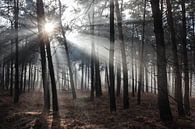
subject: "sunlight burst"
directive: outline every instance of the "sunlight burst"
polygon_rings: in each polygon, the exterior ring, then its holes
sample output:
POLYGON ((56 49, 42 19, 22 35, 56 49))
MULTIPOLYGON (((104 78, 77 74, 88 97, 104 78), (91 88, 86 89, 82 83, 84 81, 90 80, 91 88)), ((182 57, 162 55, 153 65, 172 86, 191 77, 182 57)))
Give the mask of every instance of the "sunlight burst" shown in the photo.
POLYGON ((46 24, 45 22, 44 28, 45 32, 49 34, 53 33, 53 32, 55 28, 55 24, 51 22, 47 22, 46 24))

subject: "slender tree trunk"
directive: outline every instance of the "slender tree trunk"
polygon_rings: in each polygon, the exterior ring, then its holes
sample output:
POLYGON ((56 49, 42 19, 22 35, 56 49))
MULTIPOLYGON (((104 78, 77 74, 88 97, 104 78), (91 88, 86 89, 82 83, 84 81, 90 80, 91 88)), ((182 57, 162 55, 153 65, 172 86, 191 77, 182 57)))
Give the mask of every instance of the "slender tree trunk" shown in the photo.
POLYGON ((81 90, 83 91, 84 78, 84 64, 82 60, 81 67, 81 90))
MULTIPOLYGON (((120 92, 121 92, 121 65, 120 64, 117 65, 117 94, 116 94, 118 98, 120 96, 120 92)), ((120 59, 120 58, 119 58, 120 59)), ((120 62, 119 63, 120 63, 120 62)))
POLYGON ((68 67, 70 75, 70 82, 73 98, 74 99, 76 99, 76 93, 74 83, 72 71, 71 63, 69 55, 69 50, 68 45, 66 39, 65 32, 63 28, 62 21, 62 17, 61 19, 62 15, 61 2, 62 1, 58 0, 59 4, 59 9, 60 7, 59 11, 60 9, 60 20, 59 18, 60 22, 61 32, 63 37, 64 47, 65 45, 66 56, 68 67))
POLYGON ((95 55, 94 52, 95 48, 94 43, 94 28, 95 30, 94 25, 94 2, 93 0, 93 5, 92 10, 93 8, 92 13, 92 24, 90 29, 91 29, 92 36, 91 51, 91 87, 90 98, 93 102, 94 98, 94 92, 95 88, 94 77, 94 59, 95 55))
POLYGON ((167 82, 166 65, 166 57, 165 52, 166 54, 165 48, 164 37, 164 33, 162 21, 162 15, 159 6, 159 0, 151 0, 152 14, 153 14, 154 22, 154 30, 156 39, 157 51, 157 59, 158 77, 158 102, 160 114, 160 118, 164 121, 172 121, 172 115, 169 103, 168 95, 167 82))
POLYGON ((48 39, 46 39, 46 49, 48 62, 48 66, 51 80, 52 97, 52 99, 53 109, 54 113, 58 113, 59 108, 58 107, 58 102, 57 91, 55 77, 54 69, 53 64, 51 52, 50 43, 48 39))
POLYGON ((134 64, 134 58, 133 60, 134 56, 134 31, 135 25, 133 25, 132 34, 132 43, 131 56, 131 60, 132 74, 132 97, 135 97, 135 78, 134 75, 135 77, 134 72, 135 71, 134 64))
POLYGON ((146 92, 148 93, 149 92, 148 81, 148 70, 146 65, 145 67, 145 82, 146 92))
POLYGON ((183 55, 184 71, 184 80, 185 88, 184 97, 184 101, 185 113, 188 115, 190 115, 190 109, 189 94, 189 73, 188 58, 187 43, 186 37, 187 37, 186 21, 186 8, 185 6, 186 0, 182 0, 181 2, 182 12, 182 29, 183 27, 182 32, 182 44, 183 48, 182 46, 183 52, 182 50, 183 55))
POLYGON ((128 71, 127 67, 126 54, 124 38, 123 33, 122 22, 122 18, 119 8, 118 0, 115 0, 116 7, 117 19, 119 34, 119 39, 121 43, 120 42, 120 46, 122 57, 122 64, 123 70, 122 68, 123 72, 123 103, 124 109, 128 109, 129 107, 129 99, 128 92, 129 94, 128 87, 128 71))
POLYGON ((137 103, 140 104, 141 104, 141 90, 144 89, 144 75, 143 77, 144 71, 144 58, 143 60, 144 56, 143 58, 144 54, 144 50, 145 36, 145 21, 146 5, 146 0, 144 0, 144 6, 143 17, 142 32, 142 40, 140 50, 140 57, 139 66, 140 64, 139 69, 139 77, 138 88, 138 92, 137 103))
POLYGON ((29 73, 28 82, 28 92, 30 92, 31 84, 31 68, 32 70, 31 65, 32 67, 31 62, 29 62, 29 68, 28 73, 29 71, 28 75, 29 73))
POLYGON ((110 80, 109 87, 110 103, 110 110, 111 112, 115 112, 116 111, 116 107, 115 92, 115 87, 114 83, 115 81, 114 77, 115 79, 114 72, 114 42, 115 38, 114 21, 114 0, 110 0, 110 44, 109 59, 109 82, 110 80))
POLYGON ((47 84, 47 72, 46 59, 45 44, 44 40, 43 27, 45 20, 44 21, 44 16, 43 1, 42 0, 38 0, 36 1, 37 5, 37 14, 38 22, 38 26, 39 36, 38 34, 39 39, 41 59, 42 75, 44 95, 44 106, 43 111, 47 113, 48 111, 49 113, 50 107, 50 93, 49 88, 47 84))
POLYGON ((19 45, 17 44, 19 44, 18 35, 18 23, 19 7, 19 0, 14 0, 14 16, 15 24, 14 22, 15 32, 15 45, 16 49, 15 60, 15 81, 14 96, 14 103, 18 103, 19 101, 19 60, 18 62, 19 58, 18 60, 19 56, 19 52, 18 49, 19 45))
POLYGON ((182 89, 182 85, 181 74, 179 66, 179 61, 177 51, 176 34, 175 32, 173 20, 172 11, 172 7, 170 1, 171 0, 166 0, 167 8, 168 14, 167 12, 168 23, 171 35, 172 47, 173 57, 174 65, 173 69, 175 74, 175 91, 176 97, 175 95, 177 102, 177 106, 178 112, 180 116, 184 116, 183 101, 182 89))
POLYGON ((99 65, 99 61, 98 48, 96 48, 97 52, 96 53, 95 66, 95 83, 96 93, 96 97, 100 97, 102 95, 101 84, 100 72, 99 65))

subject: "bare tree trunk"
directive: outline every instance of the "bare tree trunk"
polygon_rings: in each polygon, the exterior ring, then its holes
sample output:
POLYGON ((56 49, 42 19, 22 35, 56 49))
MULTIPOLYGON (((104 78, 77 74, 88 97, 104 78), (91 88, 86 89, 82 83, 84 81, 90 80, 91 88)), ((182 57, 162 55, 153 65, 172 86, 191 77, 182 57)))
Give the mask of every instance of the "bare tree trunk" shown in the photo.
POLYGON ((18 23, 19 7, 19 0, 14 0, 14 16, 15 24, 14 22, 15 32, 15 45, 16 49, 15 60, 15 81, 14 96, 14 103, 18 103, 19 101, 19 60, 18 62, 19 58, 18 60, 19 56, 19 52, 18 49, 19 45, 17 44, 19 44, 18 37, 18 23))
POLYGON ((47 37, 45 44, 46 42, 46 49, 48 62, 48 66, 51 80, 52 95, 53 112, 56 113, 58 113, 59 108, 58 107, 58 102, 57 91, 55 77, 54 69, 53 64, 51 52, 50 43, 47 37))
POLYGON ((93 6, 92 10, 93 8, 92 13, 92 24, 90 29, 91 29, 92 36, 91 51, 91 87, 90 98, 93 102, 94 98, 94 92, 95 88, 94 77, 94 56, 95 56, 94 52, 95 48, 94 43, 94 36, 93 38, 94 34, 94 28, 95 30, 93 23, 94 25, 94 0, 93 2, 93 6))
POLYGON ((95 83, 96 93, 96 97, 100 97, 102 94, 101 85, 100 70, 99 65, 99 61, 98 48, 97 47, 99 46, 96 46, 96 49, 97 51, 95 55, 96 56, 95 63, 95 83))
POLYGON ((110 44, 109 59, 109 83, 110 81, 109 85, 109 89, 110 101, 110 110, 111 112, 115 112, 116 111, 116 107, 115 92, 115 88, 114 81, 115 83, 114 68, 114 45, 115 35, 114 37, 115 32, 114 27, 115 29, 114 24, 114 0, 110 0, 110 44))
POLYGON ((139 57, 140 55, 139 63, 140 67, 139 65, 139 75, 138 88, 138 92, 137 103, 140 104, 141 104, 141 90, 144 89, 144 76, 143 78, 144 70, 144 58, 143 60, 144 56, 143 58, 144 53, 144 49, 145 37, 145 21, 146 5, 146 0, 144 0, 144 6, 143 17, 142 32, 142 40, 140 49, 140 53, 139 57))
POLYGON ((184 71, 184 80, 185 88, 184 97, 184 101, 185 113, 188 115, 190 115, 190 109, 189 94, 189 73, 188 58, 187 43, 186 36, 187 38, 186 22, 186 8, 185 6, 186 0, 182 0, 181 2, 182 12, 182 28, 183 26, 182 33, 182 46, 183 52, 182 50, 183 55, 184 71))
POLYGON ((84 64, 82 59, 81 68, 81 90, 83 91, 84 78, 84 64))
POLYGON ((123 74, 123 103, 124 109, 128 109, 129 107, 129 99, 128 92, 129 94, 128 87, 128 71, 127 67, 126 54, 124 39, 123 33, 122 22, 122 18, 119 8, 118 0, 115 0, 116 7, 117 19, 119 34, 119 39, 121 43, 120 42, 120 47, 122 56, 122 60, 123 74))
POLYGON ((158 102, 160 114, 160 118, 164 121, 172 121, 172 115, 169 103, 168 95, 167 82, 166 65, 166 57, 165 52, 166 54, 165 48, 164 37, 164 33, 162 21, 162 15, 159 6, 159 0, 151 0, 151 4, 154 21, 154 30, 156 39, 157 51, 157 59, 158 77, 158 102))
POLYGON ((183 101, 182 89, 182 85, 181 74, 179 66, 179 61, 177 51, 176 34, 175 32, 173 20, 172 11, 172 7, 170 1, 171 0, 166 0, 167 7, 168 13, 167 12, 168 23, 171 35, 172 47, 173 57, 174 65, 175 81, 175 92, 176 96, 175 96, 177 100, 177 104, 178 112, 180 116, 184 116, 183 101))
POLYGON ((135 97, 135 78, 134 71, 135 73, 134 62, 134 58, 133 60, 134 56, 134 36, 135 26, 133 23, 132 36, 132 42, 131 55, 131 60, 132 74, 132 97, 135 97))
POLYGON ((43 112, 44 112, 48 113, 50 109, 50 93, 49 88, 47 84, 47 74, 46 57, 45 46, 43 30, 43 25, 45 21, 44 19, 44 15, 43 2, 42 0, 38 0, 36 1, 37 5, 37 17, 38 23, 39 39, 41 59, 42 75, 44 95, 44 105, 43 112))
POLYGON ((73 99, 76 99, 76 93, 74 83, 72 71, 70 58, 69 55, 69 49, 67 43, 64 28, 63 30, 62 20, 61 16, 62 16, 61 2, 62 1, 58 0, 59 4, 59 9, 60 7, 59 11, 60 9, 60 20, 59 18, 60 22, 61 32, 63 37, 64 47, 65 45, 66 57, 68 66, 70 77, 70 82, 72 93, 73 99))
MULTIPOLYGON (((117 67, 117 94, 116 94, 118 98, 120 96, 121 88, 121 65, 119 63, 121 62, 117 63, 118 64, 117 67)), ((120 59, 120 58, 119 57, 119 59, 120 59)))

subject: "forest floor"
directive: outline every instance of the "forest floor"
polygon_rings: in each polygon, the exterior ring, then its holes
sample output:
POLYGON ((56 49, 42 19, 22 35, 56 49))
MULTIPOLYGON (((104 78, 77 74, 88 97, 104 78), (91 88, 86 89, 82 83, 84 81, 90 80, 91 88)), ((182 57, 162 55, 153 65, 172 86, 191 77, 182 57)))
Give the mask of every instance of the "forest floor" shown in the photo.
MULTIPOLYGON (((142 105, 137 105, 136 98, 130 97, 129 104, 130 102, 130 108, 127 110, 123 110, 122 97, 117 98, 117 113, 110 113, 109 108, 109 100, 108 95, 104 94, 101 98, 96 98, 93 102, 88 100, 87 93, 78 93, 78 99, 72 100, 71 94, 64 91, 58 92, 60 115, 55 117, 51 114, 45 115, 41 114, 42 109, 43 105, 43 98, 42 92, 37 91, 35 92, 25 93, 20 96, 20 101, 18 105, 14 105, 11 98, 8 94, 0 91, 0 129, 167 129, 167 127, 160 121, 159 116, 157 102, 157 96, 152 94, 143 94, 142 101, 142 105)), ((174 121, 172 124, 172 129, 179 127, 178 129, 194 129, 195 119, 195 98, 191 99, 192 114, 190 118, 178 118, 176 115, 175 105, 174 101, 171 101, 172 111, 173 111, 174 121)))

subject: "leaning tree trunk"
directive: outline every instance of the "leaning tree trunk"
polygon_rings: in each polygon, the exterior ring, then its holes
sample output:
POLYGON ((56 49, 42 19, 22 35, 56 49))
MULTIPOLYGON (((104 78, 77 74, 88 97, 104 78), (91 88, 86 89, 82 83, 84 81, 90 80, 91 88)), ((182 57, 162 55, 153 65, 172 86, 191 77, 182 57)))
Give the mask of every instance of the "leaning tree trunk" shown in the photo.
POLYGON ((164 33, 162 19, 162 15, 159 6, 159 0, 151 0, 151 4, 154 21, 154 30, 156 39, 157 51, 157 62, 158 78, 157 76, 158 82, 158 103, 160 114, 160 118, 164 121, 172 121, 172 115, 169 103, 168 94, 167 83, 166 64, 166 54, 164 38, 164 33))
POLYGON ((69 72, 70 78, 70 82, 72 93, 73 99, 76 99, 76 93, 75 89, 73 76, 71 64, 70 60, 69 51, 68 45, 66 39, 65 32, 63 28, 62 19, 62 11, 61 13, 62 9, 61 6, 61 2, 62 1, 58 0, 59 4, 60 17, 59 21, 60 20, 61 33, 62 33, 64 45, 65 47, 66 56, 69 72))

